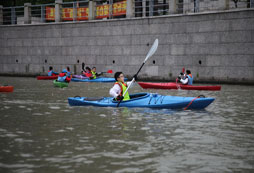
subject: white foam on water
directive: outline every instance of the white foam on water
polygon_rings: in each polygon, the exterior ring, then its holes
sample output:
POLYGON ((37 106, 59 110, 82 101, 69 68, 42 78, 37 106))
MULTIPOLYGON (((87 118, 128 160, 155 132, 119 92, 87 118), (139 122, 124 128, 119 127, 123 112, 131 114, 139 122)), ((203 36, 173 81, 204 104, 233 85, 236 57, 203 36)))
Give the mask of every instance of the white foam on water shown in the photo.
POLYGON ((38 115, 39 116, 44 114, 40 113, 34 113, 31 115, 36 115, 37 116, 38 115))
POLYGON ((72 127, 66 127, 66 129, 71 131, 75 129, 72 127))
POLYGON ((61 129, 59 130, 53 131, 57 133, 65 132, 65 130, 61 129))
POLYGON ((150 130, 150 128, 148 127, 142 127, 141 130, 150 130))
POLYGON ((20 156, 23 157, 27 157, 25 158, 30 157, 34 157, 32 156, 34 155, 30 154, 21 153, 20 156))
POLYGON ((60 107, 56 106, 51 106, 48 108, 56 110, 60 109, 60 107))
POLYGON ((106 115, 105 114, 101 114, 98 116, 102 117, 106 117, 106 115))

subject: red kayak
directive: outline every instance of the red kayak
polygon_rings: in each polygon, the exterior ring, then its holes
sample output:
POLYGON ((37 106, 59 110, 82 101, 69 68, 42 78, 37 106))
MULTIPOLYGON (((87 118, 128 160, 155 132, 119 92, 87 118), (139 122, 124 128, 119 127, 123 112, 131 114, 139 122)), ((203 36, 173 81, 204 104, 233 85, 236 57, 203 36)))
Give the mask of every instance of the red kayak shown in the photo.
POLYGON ((0 86, 0 92, 13 92, 14 87, 12 86, 0 86))
POLYGON ((191 90, 204 90, 217 91, 221 90, 221 86, 202 86, 188 85, 184 85, 176 83, 150 83, 142 82, 138 82, 138 83, 142 88, 147 89, 174 89, 191 90))
POLYGON ((53 80, 58 78, 58 76, 37 76, 37 80, 53 80))

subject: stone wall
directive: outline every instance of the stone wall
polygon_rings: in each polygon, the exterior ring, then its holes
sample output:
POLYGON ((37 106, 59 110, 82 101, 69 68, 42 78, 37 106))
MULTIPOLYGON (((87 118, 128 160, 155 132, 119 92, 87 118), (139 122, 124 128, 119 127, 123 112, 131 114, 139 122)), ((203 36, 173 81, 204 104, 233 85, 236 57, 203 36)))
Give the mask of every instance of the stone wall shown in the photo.
POLYGON ((98 71, 105 71, 111 68, 114 72, 122 71, 130 77, 138 70, 155 39, 159 38, 159 46, 157 52, 148 61, 142 70, 139 76, 140 79, 161 80, 174 80, 183 67, 191 70, 196 81, 247 83, 254 83, 254 10, 249 10, 215 13, 210 13, 143 18, 83 22, 71 23, 61 23, 15 26, 0 26, 0 75, 29 75, 46 74, 49 66, 53 66, 57 72, 69 65, 74 72, 79 73, 81 70, 81 63, 84 62, 90 66, 96 66, 98 71))

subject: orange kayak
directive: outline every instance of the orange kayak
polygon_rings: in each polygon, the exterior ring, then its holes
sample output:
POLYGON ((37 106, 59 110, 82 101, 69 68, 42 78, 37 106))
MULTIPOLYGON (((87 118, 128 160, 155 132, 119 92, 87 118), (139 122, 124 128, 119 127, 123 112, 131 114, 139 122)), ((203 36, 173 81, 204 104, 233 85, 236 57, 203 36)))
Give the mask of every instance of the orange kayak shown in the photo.
POLYGON ((13 92, 14 87, 12 86, 0 86, 0 92, 13 92))

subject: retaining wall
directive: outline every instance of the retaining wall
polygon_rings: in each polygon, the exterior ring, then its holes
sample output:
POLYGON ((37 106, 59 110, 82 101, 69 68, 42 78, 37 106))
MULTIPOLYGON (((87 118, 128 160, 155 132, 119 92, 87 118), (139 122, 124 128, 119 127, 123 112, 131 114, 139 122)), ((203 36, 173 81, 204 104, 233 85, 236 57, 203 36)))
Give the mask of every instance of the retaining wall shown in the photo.
POLYGON ((224 82, 241 83, 254 83, 254 10, 248 10, 212 13, 166 16, 160 17, 110 20, 70 23, 60 23, 16 26, 0 26, 0 75, 31 75, 46 74, 49 66, 53 66, 56 72, 70 65, 72 71, 79 73, 81 69, 82 62, 89 66, 96 66, 98 71, 106 71, 108 68, 114 71, 122 71, 130 77, 134 74, 142 63, 154 40, 159 38, 159 46, 157 51, 144 67, 139 76, 140 79, 161 80, 174 80, 183 67, 191 70, 196 81, 224 82))

